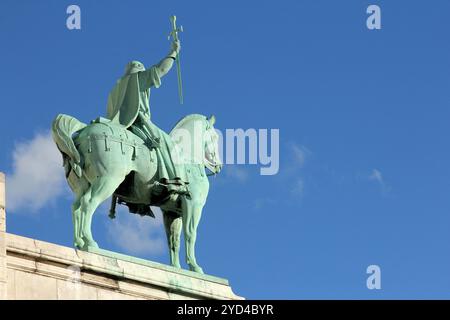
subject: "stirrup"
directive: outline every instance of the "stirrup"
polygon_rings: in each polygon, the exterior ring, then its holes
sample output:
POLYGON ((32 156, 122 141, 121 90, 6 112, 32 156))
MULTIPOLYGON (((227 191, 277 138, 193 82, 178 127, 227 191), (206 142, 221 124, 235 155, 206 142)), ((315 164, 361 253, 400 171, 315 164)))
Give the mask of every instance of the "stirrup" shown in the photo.
POLYGON ((168 192, 171 193, 176 193, 183 194, 187 192, 187 189, 186 185, 182 184, 178 184, 174 183, 169 180, 165 186, 166 187, 168 192))
POLYGON ((168 184, 172 184, 182 186, 188 185, 189 183, 188 181, 184 181, 180 178, 178 177, 173 178, 175 179, 166 179, 166 183, 168 184))

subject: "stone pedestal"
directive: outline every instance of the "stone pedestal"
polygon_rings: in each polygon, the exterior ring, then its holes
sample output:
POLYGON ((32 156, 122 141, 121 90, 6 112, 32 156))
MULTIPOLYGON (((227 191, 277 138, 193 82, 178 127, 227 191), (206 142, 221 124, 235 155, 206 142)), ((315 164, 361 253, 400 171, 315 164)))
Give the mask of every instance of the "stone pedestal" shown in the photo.
POLYGON ((198 274, 190 271, 177 269, 170 266, 97 249, 95 253, 81 251, 66 247, 6 233, 7 289, 7 299, 241 299, 232 292, 227 280, 211 276, 198 274))
POLYGON ((7 296, 7 274, 6 253, 6 216, 5 209, 6 205, 5 194, 5 175, 0 172, 0 299, 5 299, 7 296))
POLYGON ((99 249, 88 252, 11 234, 5 232, 5 220, 4 174, 0 177, 0 299, 162 299, 243 299, 234 294, 227 280, 212 276, 204 275, 158 263, 99 249))

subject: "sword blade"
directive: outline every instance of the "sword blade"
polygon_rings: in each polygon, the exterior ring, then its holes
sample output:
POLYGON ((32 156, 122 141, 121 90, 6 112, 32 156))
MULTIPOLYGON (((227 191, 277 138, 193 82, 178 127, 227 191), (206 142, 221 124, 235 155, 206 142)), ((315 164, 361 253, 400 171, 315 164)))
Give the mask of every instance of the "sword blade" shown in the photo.
POLYGON ((182 86, 181 69, 180 58, 180 54, 178 54, 177 57, 176 61, 177 67, 178 88, 179 97, 180 101, 180 104, 183 104, 183 91, 182 86))

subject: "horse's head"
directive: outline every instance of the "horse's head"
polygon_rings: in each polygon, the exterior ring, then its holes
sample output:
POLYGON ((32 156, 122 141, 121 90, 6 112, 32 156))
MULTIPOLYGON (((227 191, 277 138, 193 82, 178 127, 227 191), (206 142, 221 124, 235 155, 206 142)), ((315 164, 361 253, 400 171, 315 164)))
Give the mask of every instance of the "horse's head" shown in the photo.
POLYGON ((203 115, 193 114, 185 117, 179 121, 171 132, 170 135, 176 146, 180 155, 179 161, 189 164, 203 165, 214 174, 219 173, 222 167, 222 163, 220 159, 219 148, 219 136, 215 129, 214 129, 215 117, 211 116, 209 119, 203 115))
POLYGON ((206 130, 204 134, 204 153, 205 151, 204 160, 204 165, 214 174, 218 174, 221 170, 223 165, 220 158, 219 153, 219 137, 214 127, 215 121, 215 116, 213 115, 208 119, 206 119, 207 125, 206 130))

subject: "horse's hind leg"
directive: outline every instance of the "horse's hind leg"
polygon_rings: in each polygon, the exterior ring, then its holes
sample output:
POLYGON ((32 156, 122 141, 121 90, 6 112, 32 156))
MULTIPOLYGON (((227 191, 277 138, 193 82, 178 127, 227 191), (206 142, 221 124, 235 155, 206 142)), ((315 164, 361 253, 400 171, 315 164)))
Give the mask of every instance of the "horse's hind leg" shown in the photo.
POLYGON ((74 233, 74 246, 79 249, 81 249, 84 245, 84 241, 81 236, 80 230, 81 218, 81 202, 80 200, 82 195, 77 194, 75 200, 72 205, 72 218, 74 233))
POLYGON ((82 215, 81 228, 81 234, 85 242, 84 247, 98 247, 92 236, 91 226, 92 222, 92 217, 95 211, 100 204, 113 194, 113 193, 123 180, 125 177, 109 176, 105 176, 103 177, 99 177, 92 181, 91 185, 85 194, 80 198, 82 215))
POLYGON ((182 218, 175 215, 175 213, 169 212, 164 211, 163 214, 164 224, 166 232, 167 238, 170 254, 170 262, 173 267, 181 268, 179 257, 180 243, 180 239, 182 227, 182 218))
POLYGON ((76 185, 70 185, 75 195, 75 199, 72 205, 72 217, 74 236, 74 246, 79 249, 83 248, 84 244, 84 240, 82 239, 81 230, 81 221, 82 217, 81 204, 81 200, 82 196, 86 193, 89 187, 89 184, 87 180, 83 178, 78 180, 76 185))

